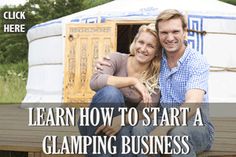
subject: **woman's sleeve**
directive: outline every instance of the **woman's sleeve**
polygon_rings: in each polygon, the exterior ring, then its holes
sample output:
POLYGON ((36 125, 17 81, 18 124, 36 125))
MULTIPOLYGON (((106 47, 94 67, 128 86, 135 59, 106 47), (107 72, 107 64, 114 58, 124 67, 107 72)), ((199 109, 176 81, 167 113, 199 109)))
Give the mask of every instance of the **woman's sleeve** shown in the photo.
POLYGON ((102 71, 100 70, 98 71, 97 69, 96 71, 92 76, 90 82, 90 88, 95 91, 96 91, 106 86, 107 85, 107 81, 108 77, 114 75, 116 72, 117 68, 118 68, 120 63, 119 62, 120 54, 119 56, 118 52, 114 52, 114 53, 109 54, 110 60, 107 60, 107 62, 111 64, 111 66, 107 66, 103 65, 103 69, 102 71))

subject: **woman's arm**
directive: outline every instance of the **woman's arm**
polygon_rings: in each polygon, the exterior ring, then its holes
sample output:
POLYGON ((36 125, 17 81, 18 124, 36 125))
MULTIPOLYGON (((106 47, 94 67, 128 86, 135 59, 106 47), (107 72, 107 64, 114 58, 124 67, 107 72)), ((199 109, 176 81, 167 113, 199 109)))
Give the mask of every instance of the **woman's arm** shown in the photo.
POLYGON ((114 86, 118 88, 122 88, 126 87, 133 86, 139 82, 139 80, 137 78, 133 77, 126 77, 112 76, 108 76, 107 83, 105 84, 109 85, 114 86))
POLYGON ((102 65, 102 70, 98 70, 93 74, 91 79, 90 82, 90 86, 92 90, 96 91, 108 85, 110 85, 118 88, 122 88, 136 85, 139 90, 140 88, 139 82, 140 82, 137 78, 133 77, 119 76, 114 76, 115 74, 126 70, 124 66, 123 65, 127 58, 126 58, 121 54, 116 52, 114 53, 109 54, 109 58, 111 58, 106 62, 110 64, 110 66, 102 65))
POLYGON ((92 77, 90 81, 90 88, 95 91, 96 91, 106 86, 107 85, 107 81, 109 76, 113 76, 118 69, 119 71, 120 66, 119 65, 123 63, 123 60, 122 55, 116 52, 109 54, 109 58, 111 58, 106 62, 110 64, 110 66, 102 65, 102 70, 96 70, 92 77))

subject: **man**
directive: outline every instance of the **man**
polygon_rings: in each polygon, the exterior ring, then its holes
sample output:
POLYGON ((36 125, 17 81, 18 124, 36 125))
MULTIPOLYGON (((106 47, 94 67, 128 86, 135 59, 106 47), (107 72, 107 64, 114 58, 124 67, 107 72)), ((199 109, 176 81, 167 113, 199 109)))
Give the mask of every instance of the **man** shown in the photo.
MULTIPOLYGON (((159 79, 161 95, 160 103, 163 108, 173 108, 186 107, 190 109, 187 115, 188 123, 187 127, 160 126, 156 127, 151 126, 149 127, 144 127, 141 121, 137 126, 132 129, 134 135, 139 136, 149 135, 152 136, 163 136, 168 135, 173 136, 187 136, 190 138, 187 142, 190 150, 188 154, 172 154, 172 157, 182 156, 191 157, 195 157, 197 153, 210 149, 213 141, 214 128, 208 119, 208 112, 209 108, 208 99, 208 82, 209 66, 206 61, 206 60, 200 53, 195 51, 186 45, 185 39, 187 35, 187 23, 184 16, 178 10, 169 9, 160 13, 156 21, 156 27, 163 50, 160 75, 159 79), (194 117, 198 108, 200 108, 203 122, 203 126, 193 126, 194 117)), ((103 64, 107 65, 107 63, 101 62, 97 65, 97 69, 101 67, 99 64, 103 64)), ((175 149, 178 145, 172 144, 170 149, 175 149)), ((180 114, 179 119, 182 124, 181 117, 184 116, 180 114)), ((141 154, 137 156, 146 156, 141 154)), ((185 148, 182 144, 181 148, 185 148)))
MULTIPOLYGON (((190 151, 187 155, 179 154, 171 154, 175 157, 180 156, 187 156, 192 157, 196 156, 196 153, 201 152, 210 148, 212 144, 214 129, 208 118, 208 80, 209 66, 203 56, 186 45, 185 39, 187 34, 187 24, 184 16, 176 10, 169 9, 160 13, 156 21, 156 28, 159 36, 160 42, 164 50, 162 58, 160 75, 159 84, 160 82, 161 98, 160 103, 163 108, 180 107, 186 107, 190 109, 190 111, 187 116, 188 122, 188 127, 170 127, 166 126, 162 127, 158 126, 150 132, 148 128, 144 128, 141 124, 133 128, 134 135, 142 135, 161 136, 165 135, 178 136, 188 135, 189 139, 187 143, 189 145, 190 151), (201 112, 203 121, 203 126, 199 127, 193 126, 194 119, 197 108, 201 108, 201 112)), ((170 148, 175 149, 174 143, 170 148)), ((178 116, 182 117, 183 115, 178 116)))

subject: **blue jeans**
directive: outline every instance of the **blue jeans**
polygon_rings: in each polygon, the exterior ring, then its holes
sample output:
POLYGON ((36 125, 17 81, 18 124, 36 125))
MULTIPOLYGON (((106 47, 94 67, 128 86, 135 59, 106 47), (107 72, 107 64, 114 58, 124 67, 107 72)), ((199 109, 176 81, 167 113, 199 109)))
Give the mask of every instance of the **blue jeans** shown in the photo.
MULTIPOLYGON (((121 107, 125 107, 125 101, 123 95, 120 90, 112 86, 107 86, 103 88, 96 92, 89 107, 90 109, 94 107, 98 108, 105 107, 110 107, 114 108, 113 117, 117 116, 121 113, 118 112, 118 108, 121 107)), ((116 141, 113 142, 113 147, 114 145, 117 149, 117 153, 118 152, 116 155, 106 154, 104 153, 97 155, 92 154, 92 152, 93 148, 91 147, 88 148, 88 157, 107 157, 116 156, 120 157, 124 156, 129 157, 127 156, 132 156, 132 154, 121 154, 121 149, 122 143, 121 136, 130 136, 131 134, 131 126, 124 126, 126 127, 122 127, 120 131, 116 134, 116 141)), ((98 126, 88 125, 90 126, 80 126, 78 122, 78 125, 79 129, 82 136, 86 135, 89 136, 95 136, 95 132, 98 127, 103 124, 102 118, 98 126)), ((97 118, 97 115, 94 115, 93 118, 97 118)), ((100 136, 105 136, 103 135, 102 135, 100 136)))
MULTIPOLYGON (((173 154, 170 156, 175 157, 196 157, 196 154, 203 151, 208 150, 209 150, 212 144, 212 140, 210 139, 211 135, 207 126, 193 126, 193 121, 190 120, 187 127, 183 127, 183 126, 173 128, 168 134, 170 136, 188 136, 189 138, 189 140, 187 141, 190 151, 189 153, 185 155, 181 154, 173 154)), ((145 136, 149 135, 150 132, 156 128, 156 126, 151 125, 146 127, 142 125, 142 121, 139 121, 138 125, 134 127, 133 126, 132 133, 135 136, 145 136)), ((172 145, 171 149, 178 149, 176 145, 172 143, 172 145)), ((186 147, 182 145, 182 142, 177 142, 180 144, 181 148, 186 148, 186 147)), ((145 155, 141 154, 139 154, 138 157, 145 157, 145 155)), ((161 155, 156 155, 159 156, 161 155)))

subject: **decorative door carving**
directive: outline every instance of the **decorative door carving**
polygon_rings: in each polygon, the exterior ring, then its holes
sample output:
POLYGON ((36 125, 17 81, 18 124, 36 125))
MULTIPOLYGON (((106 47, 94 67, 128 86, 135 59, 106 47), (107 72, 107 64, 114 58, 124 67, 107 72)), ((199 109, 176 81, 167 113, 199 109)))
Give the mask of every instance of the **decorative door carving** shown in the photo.
POLYGON ((94 93, 89 86, 90 79, 94 71, 94 67, 97 59, 107 55, 108 53, 116 51, 117 37, 117 32, 115 23, 109 22, 110 23, 94 24, 71 24, 67 25, 66 30, 66 47, 64 77, 64 102, 83 103, 89 103, 94 93))

